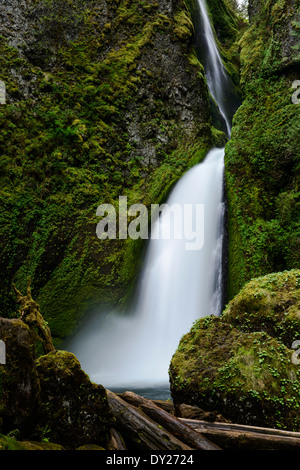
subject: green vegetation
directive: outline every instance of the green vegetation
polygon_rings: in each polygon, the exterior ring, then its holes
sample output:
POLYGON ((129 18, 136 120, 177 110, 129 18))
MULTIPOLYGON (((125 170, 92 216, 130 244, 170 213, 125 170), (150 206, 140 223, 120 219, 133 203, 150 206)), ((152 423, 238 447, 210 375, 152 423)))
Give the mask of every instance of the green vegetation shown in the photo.
POLYGON ((139 241, 99 241, 96 237, 96 208, 103 203, 118 204, 118 195, 127 195, 129 204, 141 202, 148 204, 162 202, 178 178, 192 165, 201 161, 210 147, 224 140, 224 136, 213 129, 206 102, 208 95, 202 66, 197 60, 190 43, 193 26, 182 1, 171 16, 160 9, 158 3, 133 0, 109 1, 109 14, 99 10, 93 2, 79 2, 55 0, 42 0, 29 6, 33 26, 29 46, 24 46, 21 60, 19 51, 9 45, 4 37, 0 37, 0 77, 7 85, 8 104, 0 108, 1 191, 0 241, 2 282, 0 291, 2 316, 12 317, 16 315, 17 308, 11 287, 13 281, 21 291, 27 285, 27 278, 31 276, 33 294, 50 326, 56 344, 71 333, 78 321, 89 308, 97 304, 122 305, 131 292, 143 252, 143 244, 139 241), (188 126, 181 117, 183 102, 178 104, 171 93, 177 76, 191 94, 184 100, 193 107, 188 126), (160 65, 162 48, 167 58, 165 66, 160 65))
MULTIPOLYGON (((107 0, 101 3, 90 0, 30 0, 22 3, 21 14, 3 6, 3 31, 0 37, 0 79, 6 84, 7 104, 0 107, 0 267, 2 278, 0 289, 1 317, 15 318, 18 311, 12 283, 23 293, 30 277, 33 294, 50 329, 56 346, 72 333, 88 311, 99 306, 122 309, 131 298, 146 245, 142 240, 98 240, 96 236, 96 208, 104 202, 118 206, 118 196, 127 196, 129 203, 163 203, 180 177, 193 165, 202 161, 211 146, 224 146, 227 141, 225 134, 213 126, 215 109, 208 91, 204 70, 193 49, 195 0, 180 0, 169 4, 152 0, 107 0), (27 22, 19 21, 24 12, 27 22)), ((250 23, 235 12, 233 0, 206 0, 224 65, 243 101, 234 118, 231 140, 226 144, 225 164, 229 219, 229 303, 221 318, 207 317, 196 322, 189 333, 183 337, 169 367, 175 402, 195 404, 208 410, 217 410, 234 421, 299 430, 300 368, 291 361, 291 345, 299 331, 299 229, 299 107, 291 99, 299 65, 299 22, 294 0, 271 0, 251 2, 250 23)), ((12 391, 0 398, 9 399, 0 411, 17 418, 22 407, 22 418, 30 427, 38 405, 43 419, 40 437, 46 446, 49 437, 64 436, 67 411, 64 391, 57 397, 57 385, 73 390, 74 381, 80 383, 74 411, 80 415, 82 399, 87 400, 88 413, 95 408, 95 399, 101 409, 105 399, 102 390, 94 388, 80 370, 75 357, 63 352, 54 352, 35 361, 31 338, 19 354, 12 346, 7 358, 14 359, 12 368, 0 370, 1 387, 12 391), (24 377, 32 388, 24 407, 16 398, 17 385, 24 377)), ((25 338, 30 330, 18 320, 11 320, 9 331, 4 321, 3 339, 25 338)), ((18 449, 19 445, 15 436, 0 436, 0 449, 18 449)))
POLYGON ((291 348, 293 341, 298 338, 300 322, 300 270, 292 270, 281 273, 273 273, 266 276, 254 279, 247 283, 228 305, 225 309, 222 315, 222 319, 245 332, 258 331, 264 331, 284 344, 286 347, 291 348))
POLYGON ((25 450, 25 449, 20 442, 19 442, 14 439, 7 436, 4 436, 0 434, 0 450, 25 450))
POLYGON ((299 365, 293 363, 291 346, 299 331, 300 270, 267 275, 249 282, 241 292, 230 302, 221 318, 213 316, 203 318, 195 322, 189 333, 182 338, 178 348, 172 359, 170 367, 171 389, 175 404, 184 403, 197 406, 206 410, 216 410, 226 418, 238 423, 275 427, 298 431, 300 427, 299 415, 300 399, 300 389, 299 384, 300 372, 299 365))
POLYGON ((293 47, 300 35, 293 26, 293 20, 296 12, 290 8, 290 2, 286 0, 282 2, 268 1, 261 14, 256 19, 240 40, 241 54, 241 84, 244 100, 234 118, 231 141, 226 145, 226 177, 229 205, 230 252, 229 257, 229 297, 235 295, 249 279, 271 272, 287 270, 298 267, 300 259, 299 240, 299 107, 292 103, 292 83, 296 78, 295 67, 299 60, 297 50, 293 47), (287 37, 283 32, 291 27, 293 35, 287 37))

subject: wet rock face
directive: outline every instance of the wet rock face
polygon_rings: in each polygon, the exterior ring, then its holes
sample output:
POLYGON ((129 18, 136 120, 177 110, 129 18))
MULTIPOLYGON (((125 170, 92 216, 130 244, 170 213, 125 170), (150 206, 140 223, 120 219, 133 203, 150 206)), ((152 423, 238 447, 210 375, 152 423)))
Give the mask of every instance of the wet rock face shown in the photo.
MULTIPOLYGON (((93 208, 107 202, 107 186, 111 202, 117 205, 119 196, 125 194, 136 203, 152 204, 164 201, 176 180, 196 161, 201 161, 207 151, 225 138, 213 128, 210 108, 215 108, 209 96, 202 66, 197 59, 193 47, 193 25, 183 0, 146 1, 126 0, 97 1, 31 0, 0 0, 1 36, 0 40, 1 78, 6 84, 7 106, 3 108, 1 125, 10 133, 1 143, 6 158, 2 171, 7 187, 13 184, 15 194, 19 194, 24 205, 23 189, 16 190, 18 185, 26 188, 30 202, 26 207, 30 228, 24 227, 24 235, 18 232, 24 248, 15 253, 15 264, 3 262, 6 283, 0 286, 0 293, 8 301, 2 315, 11 315, 14 308, 9 297, 10 284, 22 267, 23 272, 31 271, 32 257, 37 257, 32 279, 37 298, 52 331, 54 341, 64 339, 74 331, 80 318, 96 302, 120 305, 133 287, 138 260, 127 254, 127 243, 98 244, 93 208), (56 229, 50 221, 44 235, 36 239, 40 249, 33 248, 32 237, 44 217, 43 210, 51 205, 56 229), (72 267, 72 282, 66 281, 66 272, 76 251, 76 273, 72 267), (59 211, 52 201, 53 192, 58 196, 59 211), (81 220, 79 229, 73 231, 74 220, 81 220), (10 173, 10 165, 17 169, 17 179, 10 173), (83 209, 86 213, 87 220, 76 213, 83 209), (82 191, 81 184, 90 186, 87 191, 82 191), (82 276, 89 276, 83 283, 82 276)), ((4 252, 3 259, 12 259, 6 241, 13 222, 13 211, 9 210, 9 221, 0 225, 4 252)), ((15 207, 16 200, 7 200, 7 189, 3 182, 2 196, 8 206, 15 207)))
POLYGON ((11 320, 0 318, 0 339, 6 343, 6 365, 0 365, 0 433, 7 434, 16 430, 21 439, 28 439, 32 438, 37 441, 45 437, 68 448, 75 448, 81 445, 90 444, 105 445, 112 419, 107 401, 106 392, 102 386, 91 383, 88 377, 82 370, 79 362, 73 354, 63 351, 54 351, 35 360, 34 345, 35 337, 27 325, 20 320, 16 319, 11 320))
MULTIPOLYGON (((46 16, 50 17, 52 13, 56 19, 62 21, 61 25, 63 28, 63 38, 69 41, 74 40, 80 31, 82 23, 78 19, 79 14, 84 8, 75 2, 65 2, 61 0, 53 0, 52 4, 44 0, 38 2, 34 2, 30 0, 1 0, 0 5, 0 9, 1 31, 3 36, 9 40, 10 45, 21 49, 43 33, 45 33, 44 40, 50 43, 57 31, 58 24, 54 20, 44 22, 46 16), (44 30, 38 33, 33 26, 37 28, 43 24, 45 29, 47 24, 49 30, 44 30)), ((104 25, 110 17, 106 0, 98 0, 95 12, 99 24, 104 25)), ((83 2, 89 6, 94 2, 89 1, 83 2)))
POLYGON ((26 20, 26 14, 28 10, 28 1, 24 0, 16 1, 18 0, 1 0, 0 5, 1 34, 8 39, 11 46, 16 47, 20 46, 23 42, 23 36, 26 36, 28 34, 29 28, 28 20, 26 20))
POLYGON ((125 122, 127 129, 129 142, 132 146, 131 156, 142 159, 145 166, 153 165, 155 167, 160 164, 160 150, 164 149, 168 155, 177 145, 180 138, 193 140, 197 134, 201 135, 210 119, 210 113, 204 84, 197 73, 197 68, 192 66, 183 50, 180 42, 174 41, 170 35, 157 33, 153 39, 153 45, 148 45, 143 49, 143 53, 139 59, 137 68, 142 78, 135 101, 129 105, 125 117, 125 122), (158 123, 155 116, 162 116, 162 122, 158 123))
MULTIPOLYGON (((171 124, 175 124, 188 136, 195 136, 197 126, 202 123, 208 123, 210 119, 205 83, 198 80, 199 69, 191 67, 187 57, 188 47, 192 40, 193 30, 192 23, 186 19, 184 24, 178 26, 173 10, 180 8, 180 1, 166 0, 153 5, 153 17, 160 15, 165 16, 164 32, 153 35, 150 41, 144 46, 136 65, 138 71, 145 70, 148 75, 148 81, 144 76, 137 95, 139 102, 144 101, 142 108, 146 113, 143 120, 150 128, 152 142, 158 140, 163 145, 167 143, 172 132, 171 124), (166 122, 173 118, 168 130, 164 135, 151 125, 151 116, 161 115, 162 110, 157 108, 157 100, 162 100, 165 108, 166 122), (175 37, 172 33, 172 21, 175 26, 175 37)), ((49 2, 42 1, 35 4, 28 0, 10 0, 0 5, 0 18, 2 26, 2 34, 7 40, 9 45, 17 49, 20 55, 34 65, 39 67, 45 72, 53 72, 57 65, 56 51, 60 47, 67 48, 84 33, 86 27, 84 21, 89 5, 92 10, 88 12, 100 33, 112 27, 112 36, 99 53, 99 60, 103 60, 114 49, 118 50, 123 41, 129 40, 123 28, 114 28, 113 24, 118 15, 117 4, 109 4, 104 0, 98 2, 97 7, 90 2, 86 2, 84 7, 72 2, 67 3, 61 0, 56 0, 52 2, 55 7, 55 12, 49 2)), ((151 161, 157 164, 155 147, 139 127, 141 116, 133 114, 138 107, 134 100, 125 117, 130 144, 136 144, 134 155, 143 158, 146 166, 151 161)), ((28 85, 19 75, 19 85, 28 97, 28 85)), ((32 92, 35 85, 31 82, 32 92)))
POLYGON ((281 3, 275 0, 270 0, 267 2, 260 0, 249 0, 249 6, 248 8, 250 23, 266 23, 266 26, 272 30, 272 44, 269 48, 272 65, 275 72, 278 66, 277 61, 281 61, 281 67, 289 67, 293 65, 299 64, 298 43, 299 45, 299 33, 296 26, 300 18, 300 13, 296 6, 295 0, 286 0, 281 3))

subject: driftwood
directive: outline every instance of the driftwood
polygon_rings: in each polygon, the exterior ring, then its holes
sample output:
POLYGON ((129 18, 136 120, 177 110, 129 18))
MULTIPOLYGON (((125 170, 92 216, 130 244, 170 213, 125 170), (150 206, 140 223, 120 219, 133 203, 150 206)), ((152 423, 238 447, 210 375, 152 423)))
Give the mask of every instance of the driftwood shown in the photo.
POLYGON ((149 450, 181 450, 185 451, 192 450, 192 448, 182 442, 169 432, 142 412, 136 407, 129 404, 113 392, 107 390, 108 401, 112 412, 116 420, 115 428, 128 437, 130 441, 140 449, 149 450))
POLYGON ((117 429, 129 438, 130 442, 140 448, 150 450, 280 450, 300 450, 300 432, 293 432, 277 429, 220 422, 211 422, 200 420, 175 417, 172 404, 167 406, 159 401, 146 399, 132 392, 117 394, 107 391, 109 401, 112 411, 115 416, 117 429))
POLYGON ((37 337, 41 342, 43 347, 44 353, 46 354, 54 350, 55 350, 52 340, 51 331, 40 312, 40 308, 38 304, 32 299, 30 283, 30 279, 28 282, 26 295, 22 295, 13 283, 13 287, 18 301, 20 305, 20 310, 21 314, 20 316, 21 320, 25 323, 32 329, 37 329, 34 330, 37 337))
POLYGON ((122 437, 118 431, 114 428, 110 428, 110 439, 108 447, 109 450, 114 450, 118 451, 123 450, 127 450, 124 442, 122 437))
POLYGON ((153 401, 144 398, 132 392, 127 391, 121 395, 124 400, 142 411, 157 423, 162 426, 181 441, 183 442, 195 450, 220 450, 220 448, 215 444, 211 442, 205 437, 188 425, 163 409, 156 405, 153 401))
POLYGON ((243 425, 228 423, 212 423, 189 419, 180 418, 180 420, 211 440, 219 445, 225 450, 232 449, 237 450, 241 449, 246 450, 300 450, 300 433, 281 430, 277 429, 243 425))
POLYGON ((175 413, 175 408, 173 402, 169 400, 161 400, 155 399, 151 401, 158 406, 158 407, 163 409, 168 412, 174 415, 175 413))

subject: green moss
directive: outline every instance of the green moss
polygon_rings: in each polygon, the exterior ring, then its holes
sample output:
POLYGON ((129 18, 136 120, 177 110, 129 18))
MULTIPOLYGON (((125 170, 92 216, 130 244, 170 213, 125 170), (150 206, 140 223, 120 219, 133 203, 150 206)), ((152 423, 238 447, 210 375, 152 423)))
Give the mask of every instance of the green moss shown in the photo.
POLYGON ((211 117, 206 109, 200 109, 192 132, 186 129, 178 109, 169 97, 168 71, 161 77, 161 48, 168 44, 164 54, 178 59, 180 73, 185 74, 189 89, 199 91, 205 103, 208 96, 203 70, 190 46, 192 26, 189 14, 181 1, 174 9, 174 17, 161 12, 158 3, 127 0, 109 2, 109 19, 105 18, 94 3, 84 2, 42 0, 39 4, 43 14, 38 16, 34 7, 31 13, 32 29, 31 47, 24 52, 25 59, 20 59, 19 51, 9 46, 5 38, 0 38, 0 79, 7 83, 8 103, 0 109, 1 143, 1 170, 0 265, 4 280, 0 288, 1 314, 8 317, 16 316, 17 306, 10 286, 13 280, 21 291, 26 286, 28 275, 32 280, 32 291, 52 332, 56 346, 70 333, 89 309, 100 305, 122 306, 132 291, 145 245, 140 241, 112 241, 100 243, 96 236, 96 208, 104 202, 117 206, 119 195, 126 195, 130 204, 141 202, 147 205, 164 201, 176 181, 192 165, 201 161, 210 147, 223 138, 211 125, 211 117), (148 144, 155 155, 155 162, 140 155, 148 144), (134 134, 129 135, 129 123, 136 123, 140 146, 134 134), (30 92, 24 93, 24 82, 30 92), (11 67, 19 71, 12 75, 11 67))
POLYGON ((4 451, 13 450, 25 450, 25 448, 21 443, 14 439, 0 434, 0 450, 6 450, 4 451))
POLYGON ((235 41, 237 34, 238 29, 240 25, 240 20, 236 12, 228 1, 219 2, 216 0, 207 0, 209 11, 216 31, 218 36, 219 40, 224 43, 227 41, 235 41))
POLYGON ((299 376, 299 367, 291 362, 292 351, 280 342, 261 331, 244 332, 242 325, 237 328, 230 324, 228 318, 219 318, 212 316, 197 320, 188 334, 184 335, 179 344, 178 348, 171 361, 170 370, 171 391, 175 404, 183 403, 193 405, 209 411, 217 411, 232 422, 296 430, 300 430, 299 413, 300 399, 299 376))
POLYGON ((225 159, 227 191, 229 206, 229 297, 234 296, 249 279, 275 271, 290 270, 299 266, 299 171, 298 137, 299 133, 299 108, 292 103, 292 83, 296 78, 297 54, 292 45, 296 40, 293 34, 287 34, 296 15, 296 9, 292 8, 289 1, 278 2, 273 0, 265 4, 239 42, 241 63, 241 83, 244 99, 234 118, 231 140, 226 146, 225 159))
POLYGON ((190 39, 194 31, 193 24, 190 18, 186 13, 185 11, 181 11, 176 14, 174 18, 175 22, 174 29, 174 33, 180 40, 189 39, 190 39))
POLYGON ((41 430, 41 441, 44 437, 52 442, 57 442, 69 449, 74 449, 81 445, 90 444, 106 445, 108 437, 108 429, 114 422, 108 404, 106 391, 102 386, 91 383, 88 377, 82 369, 76 357, 69 352, 56 350, 52 353, 39 357, 36 363, 40 384, 40 406, 38 418, 38 423, 41 430))
POLYGON ((290 348, 293 342, 298 336, 300 320, 300 292, 299 288, 300 276, 299 270, 292 270, 281 273, 273 273, 253 280, 247 283, 228 305, 222 315, 222 318, 227 322, 246 332, 257 331, 265 331, 271 336, 276 338, 290 348))
POLYGON ((298 245, 299 229, 298 222, 299 214, 297 185, 299 160, 296 148, 299 125, 296 106, 291 103, 289 94, 290 84, 285 78, 275 79, 258 84, 255 93, 247 96, 235 117, 231 141, 226 145, 226 176, 230 215, 230 295, 237 293, 244 283, 251 278, 270 272, 291 269, 299 265, 299 254, 298 245), (289 212, 289 223, 287 223, 287 207, 289 212), (253 122, 253 114, 257 118, 253 122), (239 164, 242 158, 243 165, 239 164))

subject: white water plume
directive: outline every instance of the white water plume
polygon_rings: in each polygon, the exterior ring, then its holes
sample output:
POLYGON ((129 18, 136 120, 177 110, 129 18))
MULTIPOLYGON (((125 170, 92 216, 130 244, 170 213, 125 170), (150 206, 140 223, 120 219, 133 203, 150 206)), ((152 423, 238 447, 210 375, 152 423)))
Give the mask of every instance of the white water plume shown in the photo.
MULTIPOLYGON (((187 332, 198 317, 220 312, 221 304, 221 288, 216 289, 216 274, 220 269, 222 245, 222 236, 221 223, 223 211, 222 192, 224 149, 213 149, 208 154, 204 162, 192 168, 177 183, 168 200, 168 204, 193 205, 204 204, 204 247, 199 250, 186 250, 186 238, 154 239, 150 240, 138 291, 139 295, 132 312, 122 316, 111 313, 95 328, 92 322, 74 344, 72 349, 94 381, 103 384, 107 387, 128 385, 137 386, 148 384, 168 382, 168 368, 171 357, 175 351, 182 335, 187 332)), ((195 213, 191 211, 190 215, 189 226, 195 226, 195 213)), ((164 212, 155 224, 165 224, 164 212)))

